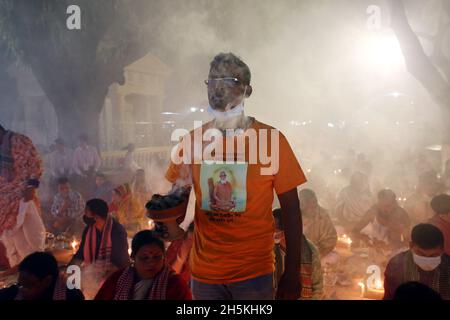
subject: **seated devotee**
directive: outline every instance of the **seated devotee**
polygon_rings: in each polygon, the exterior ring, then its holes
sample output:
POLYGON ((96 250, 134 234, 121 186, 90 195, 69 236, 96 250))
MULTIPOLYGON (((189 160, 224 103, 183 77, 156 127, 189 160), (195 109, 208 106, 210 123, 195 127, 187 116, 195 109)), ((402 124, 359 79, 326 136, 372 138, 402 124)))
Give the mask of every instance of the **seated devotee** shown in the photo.
POLYGON ((133 261, 132 266, 118 271, 111 275, 103 284, 94 300, 192 300, 191 292, 185 281, 182 277, 174 272, 167 263, 164 244, 162 240, 154 236, 152 232, 148 230, 137 232, 132 241, 132 250, 131 257, 133 261))
POLYGON ((433 198, 431 202, 431 206, 434 212, 435 212, 435 216, 428 221, 435 226, 440 229, 444 236, 444 249, 446 254, 450 256, 450 195, 445 194, 441 194, 433 198))
POLYGON ((182 238, 172 241, 167 249, 167 263, 176 273, 180 275, 185 282, 190 286, 191 275, 190 271, 189 262, 190 253, 193 243, 194 221, 189 226, 186 232, 182 238))
POLYGON ((334 213, 340 225, 344 227, 349 233, 353 229, 354 225, 359 221, 371 206, 372 199, 372 195, 370 191, 368 180, 366 175, 360 172, 356 172, 352 174, 350 184, 339 192, 335 208, 334 213))
POLYGON ((55 144, 54 149, 49 156, 49 167, 52 181, 57 182, 59 177, 66 177, 71 175, 72 173, 73 156, 73 152, 70 148, 66 147, 66 145, 63 139, 59 138, 55 140, 55 144))
POLYGON ((410 221, 407 212, 398 205, 395 193, 391 190, 387 189, 383 189, 378 194, 378 202, 370 208, 362 218, 354 227, 352 231, 354 239, 364 241, 368 244, 393 249, 397 249, 405 246, 409 237, 409 229, 410 221))
POLYGON ((87 201, 83 218, 87 226, 83 231, 82 238, 79 248, 69 264, 83 265, 83 267, 94 266, 95 270, 100 276, 105 275, 111 272, 129 266, 129 261, 127 235, 124 227, 108 214, 108 206, 106 202, 100 199, 92 199, 87 201))
POLYGON ((83 134, 79 136, 79 145, 74 151, 73 156, 73 160, 72 169, 75 176, 75 185, 76 189, 80 191, 85 198, 92 194, 93 190, 94 183, 95 177, 95 172, 97 172, 101 165, 101 159, 99 154, 96 148, 88 144, 88 140, 87 136, 83 134))
MULTIPOLYGON (((301 264, 300 271, 302 287, 300 300, 317 300, 322 299, 324 294, 323 289, 323 276, 319 252, 312 242, 302 235, 301 246, 301 264)), ((284 270, 284 261, 286 249, 284 234, 284 224, 282 218, 282 212, 280 208, 273 210, 275 226, 274 241, 275 241, 274 252, 276 258, 275 262, 274 287, 278 288, 278 283, 284 270)))
POLYGON ((141 230, 144 222, 145 214, 145 207, 140 204, 134 196, 130 189, 129 184, 126 183, 118 187, 113 190, 113 200, 109 206, 109 210, 113 217, 115 217, 119 223, 125 227, 129 236, 132 237, 137 231, 141 230))
POLYGON ((146 177, 144 169, 137 169, 136 174, 131 186, 132 191, 136 198, 138 200, 142 207, 144 207, 151 197, 152 196, 151 191, 146 181, 146 177))
POLYGON ((326 210, 319 205, 316 194, 310 189, 302 189, 299 193, 299 198, 302 215, 303 227, 303 232, 308 239, 316 246, 320 253, 321 257, 324 257, 333 251, 337 242, 337 232, 326 210))
POLYGON ((422 301, 431 300, 440 301, 443 299, 438 292, 427 286, 419 282, 413 281, 402 284, 398 287, 394 295, 393 300, 413 300, 422 301))
POLYGON ((411 236, 410 250, 401 253, 393 257, 389 262, 385 271, 384 285, 385 291, 384 300, 392 300, 396 290, 402 284, 413 281, 419 282, 428 286, 439 293, 445 301, 450 299, 450 257, 444 253, 444 240, 442 232, 436 227, 430 224, 419 224, 412 229, 411 236))
POLYGON ((439 194, 441 186, 438 180, 437 175, 435 171, 426 171, 418 176, 418 183, 415 192, 407 198, 404 207, 408 213, 410 217, 413 226, 414 225, 425 222, 434 216, 435 213, 431 207, 430 203, 433 197, 439 194))
POLYGON ((108 180, 104 174, 100 172, 96 172, 95 184, 95 188, 93 196, 93 198, 101 199, 108 203, 110 203, 112 200, 113 191, 114 187, 112 183, 108 180))
POLYGON ((65 279, 60 275, 57 262, 53 255, 43 252, 34 252, 23 259, 18 268, 19 272, 18 283, 7 288, 0 290, 0 300, 64 300, 77 301, 84 300, 84 294, 77 288, 69 289, 65 279))
POLYGON ((64 177, 60 177, 57 182, 58 184, 58 192, 54 197, 51 209, 51 215, 49 218, 50 231, 56 234, 64 233, 75 234, 81 233, 82 227, 82 218, 84 211, 85 203, 81 194, 71 188, 68 178, 64 177))
POLYGON ((14 227, 3 232, 1 240, 5 246, 8 260, 11 269, 5 271, 0 275, 6 276, 17 272, 17 266, 26 256, 35 251, 43 251, 45 247, 45 240, 46 232, 40 213, 39 209, 34 201, 35 197, 35 189, 39 186, 39 182, 36 180, 29 180, 21 201, 20 200, 19 211, 14 227))

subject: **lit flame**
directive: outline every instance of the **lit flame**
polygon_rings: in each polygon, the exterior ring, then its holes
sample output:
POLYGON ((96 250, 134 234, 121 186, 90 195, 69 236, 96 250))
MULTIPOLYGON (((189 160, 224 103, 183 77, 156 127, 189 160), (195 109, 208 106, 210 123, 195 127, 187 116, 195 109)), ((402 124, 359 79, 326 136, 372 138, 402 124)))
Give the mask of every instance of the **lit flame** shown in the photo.
POLYGON ((133 249, 129 248, 128 251, 129 256, 131 256, 132 250, 133 249))
POLYGON ((365 292, 365 284, 362 282, 358 282, 358 285, 361 289, 361 295, 364 296, 365 292))
POLYGON ((75 240, 71 242, 71 245, 73 250, 76 250, 77 245, 78 247, 78 242, 75 240))
POLYGON ((151 219, 149 219, 148 224, 149 230, 153 230, 155 228, 155 224, 153 220, 151 219))

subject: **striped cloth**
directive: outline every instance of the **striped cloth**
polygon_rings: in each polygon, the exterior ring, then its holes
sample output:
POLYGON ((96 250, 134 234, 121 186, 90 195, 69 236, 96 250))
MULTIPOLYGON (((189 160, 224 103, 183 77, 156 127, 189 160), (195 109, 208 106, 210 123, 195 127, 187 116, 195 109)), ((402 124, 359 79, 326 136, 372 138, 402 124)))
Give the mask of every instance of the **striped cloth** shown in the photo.
MULTIPOLYGON (((440 294, 444 300, 450 300, 450 258, 447 254, 443 254, 441 263, 438 268, 435 269, 431 286, 431 288, 440 294)), ((402 283, 413 281, 420 282, 420 277, 418 267, 414 262, 412 253, 410 251, 406 253, 406 260, 404 264, 403 275, 403 279, 402 283)))
MULTIPOLYGON (((135 282, 135 272, 136 272, 134 267, 129 267, 124 270, 122 274, 119 278, 117 283, 115 296, 113 300, 132 300, 135 282)), ((169 277, 174 273, 166 264, 161 271, 156 275, 154 279, 148 294, 148 300, 165 300, 168 284, 169 277)))
POLYGON ((113 222, 113 218, 109 215, 108 216, 103 230, 97 260, 95 256, 97 249, 97 234, 96 230, 95 225, 90 226, 87 232, 84 246, 83 251, 83 262, 85 266, 92 264, 94 264, 96 270, 101 273, 105 272, 111 268, 111 262, 112 242, 111 235, 113 222))

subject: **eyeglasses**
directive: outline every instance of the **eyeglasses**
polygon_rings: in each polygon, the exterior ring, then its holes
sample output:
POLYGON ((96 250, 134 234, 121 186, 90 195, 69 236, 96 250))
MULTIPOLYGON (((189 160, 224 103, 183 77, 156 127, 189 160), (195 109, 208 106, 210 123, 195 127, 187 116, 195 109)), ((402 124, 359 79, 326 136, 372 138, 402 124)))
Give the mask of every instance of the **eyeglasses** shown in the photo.
POLYGON ((208 79, 204 81, 207 86, 212 85, 216 85, 216 84, 221 82, 227 86, 229 87, 233 87, 242 84, 242 82, 238 79, 234 77, 222 77, 224 78, 220 78, 208 79))

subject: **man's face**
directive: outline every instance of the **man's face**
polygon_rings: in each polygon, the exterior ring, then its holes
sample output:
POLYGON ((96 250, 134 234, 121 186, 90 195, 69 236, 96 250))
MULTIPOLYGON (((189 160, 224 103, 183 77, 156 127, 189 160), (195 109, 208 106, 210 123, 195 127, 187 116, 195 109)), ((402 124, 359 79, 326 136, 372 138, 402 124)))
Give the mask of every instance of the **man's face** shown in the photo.
POLYGON ((68 183, 64 183, 59 185, 58 186, 58 190, 60 194, 64 196, 68 196, 70 191, 70 185, 68 183))
POLYGON ((98 187, 102 185, 103 185, 103 184, 105 181, 103 177, 101 177, 97 176, 95 182, 98 187))
POLYGON ((243 77, 237 68, 220 66, 216 69, 211 69, 208 78, 207 90, 209 103, 212 109, 220 111, 227 111, 241 103, 244 96, 245 86, 243 83, 243 77))
POLYGON ((225 182, 227 180, 227 176, 225 172, 221 172, 223 173, 220 173, 220 177, 221 181, 225 182))
POLYGON ((299 196, 300 207, 302 214, 309 215, 310 215, 314 212, 315 206, 314 201, 305 197, 300 193, 299 196))
POLYGON ((57 143, 56 146, 55 145, 57 151, 59 152, 63 152, 64 150, 64 145, 60 143, 57 143))
POLYGON ((40 298, 50 285, 52 279, 50 275, 42 279, 40 279, 34 275, 26 271, 21 271, 18 278, 18 282, 20 289, 19 289, 21 293, 24 300, 36 300, 40 298))
POLYGON ((379 212, 384 216, 387 216, 395 210, 396 204, 395 200, 389 199, 379 199, 377 204, 379 212))
POLYGON ((413 243, 411 243, 411 251, 417 255, 419 256, 426 257, 436 257, 440 256, 444 253, 444 249, 442 247, 438 247, 430 249, 425 249, 421 248, 413 243))

